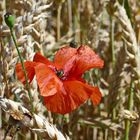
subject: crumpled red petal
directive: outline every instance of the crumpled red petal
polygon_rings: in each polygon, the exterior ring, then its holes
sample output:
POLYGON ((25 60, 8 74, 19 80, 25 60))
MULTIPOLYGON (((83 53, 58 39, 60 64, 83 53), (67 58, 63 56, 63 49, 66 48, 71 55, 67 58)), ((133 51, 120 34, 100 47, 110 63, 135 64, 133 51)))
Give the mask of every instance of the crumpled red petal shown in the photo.
POLYGON ((76 81, 64 81, 63 84, 64 84, 65 92, 68 94, 62 94, 64 93, 60 90, 58 90, 56 94, 48 98, 44 98, 44 101, 47 108, 49 110, 52 112, 63 114, 64 114, 68 113, 72 111, 78 107, 82 104, 88 99, 90 94, 86 93, 85 90, 84 90, 82 85, 80 83, 82 82, 76 81))
POLYGON ((61 114, 65 114, 69 112, 71 112, 72 108, 71 110, 71 104, 68 99, 70 98, 66 95, 62 94, 62 93, 61 91, 57 91, 57 93, 55 95, 47 97, 44 97, 44 103, 47 109, 52 112, 61 114))
POLYGON ((63 69, 64 65, 70 60, 68 59, 71 59, 75 54, 76 56, 77 50, 76 48, 72 48, 68 46, 62 48, 58 51, 57 52, 54 58, 54 63, 58 65, 59 69, 63 69))
POLYGON ((59 90, 56 91, 58 92, 54 95, 49 97, 45 97, 44 100, 44 102, 48 110, 50 110, 52 112, 63 114, 69 113, 77 108, 87 100, 92 97, 92 101, 96 104, 100 102, 99 96, 100 96, 98 92, 96 92, 96 86, 95 88, 83 83, 79 81, 74 80, 74 81, 63 81, 64 87, 66 94, 63 93, 63 91, 59 90))
POLYGON ((93 68, 102 68, 104 64, 104 61, 89 47, 85 45, 82 46, 81 46, 77 49, 78 48, 65 47, 59 50, 56 54, 54 59, 54 63, 59 65, 59 68, 63 69, 68 78, 76 76, 76 77, 80 77, 85 71, 90 69, 93 68))
POLYGON ((90 98, 94 105, 98 105, 100 103, 102 96, 102 95, 98 87, 91 87, 92 89, 92 93, 94 94, 91 94, 90 98))
POLYGON ((48 65, 53 65, 53 63, 39 53, 36 53, 34 56, 33 62, 34 60, 34 62, 38 62, 48 65))
POLYGON ((62 82, 50 68, 48 68, 48 66, 44 64, 41 63, 35 67, 35 71, 38 85, 39 85, 40 92, 42 96, 46 97, 54 95, 58 92, 56 91, 62 91, 63 89, 63 84, 62 82))
MULTIPOLYGON (((27 61, 25 62, 24 63, 24 64, 26 71, 29 82, 29 83, 33 80, 35 73, 34 67, 37 65, 35 62, 27 61)), ((24 85, 26 82, 24 74, 21 63, 18 63, 16 66, 16 73, 18 80, 20 80, 24 85)))
POLYGON ((92 68, 102 68, 104 64, 104 62, 91 48, 85 45, 86 46, 82 45, 84 46, 80 46, 77 51, 78 55, 77 56, 77 60, 75 69, 73 73, 74 75, 76 74, 77 76, 81 76, 84 72, 92 68))
POLYGON ((80 102, 81 100, 81 103, 85 101, 84 100, 88 99, 89 98, 91 99, 94 105, 98 105, 100 103, 102 95, 98 87, 94 87, 80 81, 74 80, 76 81, 66 81, 66 82, 64 81, 65 90, 66 88, 70 96, 74 99, 76 100, 74 101, 80 104, 80 102), (66 84, 67 82, 67 86, 66 84))
POLYGON ((77 108, 87 100, 88 100, 91 94, 91 93, 87 91, 85 84, 79 81, 75 80, 73 82, 73 80, 71 81, 64 81, 64 85, 66 92, 67 90, 68 95, 71 108, 70 112, 71 111, 77 108))

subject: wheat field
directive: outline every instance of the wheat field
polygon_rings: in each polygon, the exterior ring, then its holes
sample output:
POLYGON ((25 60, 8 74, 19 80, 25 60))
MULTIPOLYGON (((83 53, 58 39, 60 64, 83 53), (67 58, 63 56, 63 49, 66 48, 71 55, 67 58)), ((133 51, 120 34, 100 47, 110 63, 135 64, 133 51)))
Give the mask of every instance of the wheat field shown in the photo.
POLYGON ((140 140, 140 0, 0 0, 0 140, 85 140, 140 140), (23 61, 32 61, 36 52, 40 52, 44 56, 50 60, 52 60, 59 49, 65 46, 70 46, 71 43, 75 47, 82 45, 86 45, 96 52, 104 62, 104 65, 102 69, 91 69, 82 75, 86 82, 93 86, 98 86, 102 94, 102 98, 100 104, 95 107, 89 99, 73 111, 63 115, 49 111, 45 106, 35 77, 29 86, 30 92, 27 87, 18 80, 16 73, 16 64, 21 62, 20 55, 23 61), (12 29, 19 52, 18 54, 10 29, 6 24, 4 16, 7 12, 12 14, 15 19, 14 25, 12 29))

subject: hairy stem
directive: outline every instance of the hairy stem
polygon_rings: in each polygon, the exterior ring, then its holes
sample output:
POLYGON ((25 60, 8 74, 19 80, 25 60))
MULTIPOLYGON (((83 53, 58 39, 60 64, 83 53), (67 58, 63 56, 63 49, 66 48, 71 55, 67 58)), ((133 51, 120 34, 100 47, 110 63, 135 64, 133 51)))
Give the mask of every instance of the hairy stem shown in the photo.
POLYGON ((32 112, 34 112, 33 101, 30 90, 30 87, 28 82, 28 78, 24 64, 24 62, 19 50, 18 47, 14 33, 13 29, 11 28, 10 27, 10 32, 13 40, 18 54, 22 67, 24 74, 26 83, 26 87, 28 91, 28 94, 29 96, 32 109, 32 112))

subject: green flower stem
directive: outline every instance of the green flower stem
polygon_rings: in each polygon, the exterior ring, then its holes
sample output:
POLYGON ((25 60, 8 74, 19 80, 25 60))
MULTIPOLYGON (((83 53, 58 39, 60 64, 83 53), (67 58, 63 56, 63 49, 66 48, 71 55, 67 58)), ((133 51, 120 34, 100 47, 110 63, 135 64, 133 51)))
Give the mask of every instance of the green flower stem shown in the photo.
POLYGON ((32 109, 32 112, 34 112, 33 101, 30 90, 30 87, 28 82, 28 78, 24 64, 24 62, 19 50, 18 47, 14 33, 13 28, 10 28, 10 32, 15 45, 16 49, 18 53, 19 58, 21 63, 24 74, 26 83, 26 87, 28 91, 28 94, 29 96, 32 109))
MULTIPOLYGON (((134 89, 134 84, 135 83, 131 82, 130 92, 128 102, 128 110, 131 111, 132 111, 133 107, 133 98, 134 94, 133 87, 134 89)), ((130 128, 131 123, 130 120, 126 120, 125 123, 125 139, 123 140, 129 140, 129 136, 130 128)))

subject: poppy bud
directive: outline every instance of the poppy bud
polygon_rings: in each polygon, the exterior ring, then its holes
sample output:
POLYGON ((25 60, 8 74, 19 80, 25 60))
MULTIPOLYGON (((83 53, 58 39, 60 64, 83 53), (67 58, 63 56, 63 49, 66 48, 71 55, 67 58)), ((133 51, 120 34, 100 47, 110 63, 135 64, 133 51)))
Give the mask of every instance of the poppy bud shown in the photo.
POLYGON ((5 22, 9 28, 13 28, 14 27, 15 19, 13 15, 12 17, 12 14, 8 12, 4 15, 5 22))
POLYGON ((77 43, 75 41, 71 41, 69 45, 71 46, 69 47, 76 48, 77 47, 77 43))
POLYGON ((58 70, 57 73, 56 73, 59 78, 61 78, 63 76, 64 72, 63 70, 58 70))

